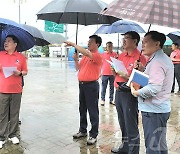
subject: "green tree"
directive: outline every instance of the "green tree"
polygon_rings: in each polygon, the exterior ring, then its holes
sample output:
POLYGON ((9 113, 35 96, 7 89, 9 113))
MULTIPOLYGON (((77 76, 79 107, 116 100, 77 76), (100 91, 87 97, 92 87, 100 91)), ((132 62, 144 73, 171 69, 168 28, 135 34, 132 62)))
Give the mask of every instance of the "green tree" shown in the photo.
POLYGON ((47 45, 45 46, 43 46, 41 52, 46 56, 44 57, 49 57, 49 46, 47 45))

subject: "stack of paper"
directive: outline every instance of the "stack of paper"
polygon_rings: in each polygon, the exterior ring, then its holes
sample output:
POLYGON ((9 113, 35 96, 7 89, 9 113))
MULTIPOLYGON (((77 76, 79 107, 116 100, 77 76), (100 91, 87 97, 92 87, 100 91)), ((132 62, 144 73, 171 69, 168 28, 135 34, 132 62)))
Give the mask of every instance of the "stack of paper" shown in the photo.
POLYGON ((111 60, 112 61, 106 60, 109 64, 110 62, 110 64, 115 70, 115 72, 123 72, 128 74, 127 70, 124 65, 122 61, 119 60, 112 57, 111 56, 111 60))
POLYGON ((135 83, 140 85, 142 87, 146 86, 148 84, 149 80, 149 76, 148 75, 144 73, 139 71, 140 70, 133 69, 132 73, 131 74, 127 83, 127 87, 128 85, 129 87, 131 82, 135 82, 135 83))

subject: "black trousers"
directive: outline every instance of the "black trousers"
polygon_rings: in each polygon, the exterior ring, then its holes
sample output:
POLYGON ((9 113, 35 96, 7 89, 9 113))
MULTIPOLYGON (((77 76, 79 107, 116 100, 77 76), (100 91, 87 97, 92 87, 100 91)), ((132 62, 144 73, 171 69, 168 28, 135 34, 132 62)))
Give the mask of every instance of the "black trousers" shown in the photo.
POLYGON ((180 64, 174 64, 174 80, 172 88, 172 91, 174 91, 175 87, 175 78, 176 78, 178 86, 178 91, 180 91, 180 64))
POLYGON ((122 141, 123 147, 127 147, 129 148, 124 150, 128 152, 128 154, 139 154, 139 147, 140 141, 138 125, 138 105, 137 98, 134 97, 131 93, 132 92, 125 92, 117 90, 116 89, 115 102, 115 103, 117 111, 119 123, 122 133, 122 141))
POLYGON ((166 142, 167 120, 169 119, 170 113, 154 113, 142 112, 142 120, 144 132, 145 143, 146 149, 146 154, 168 154, 167 142, 166 142))
POLYGON ((90 132, 89 130, 89 135, 94 138, 97 137, 98 133, 99 123, 99 111, 98 107, 99 95, 99 84, 97 80, 96 82, 84 83, 80 83, 79 86, 79 102, 80 122, 80 127, 79 131, 83 133, 86 133, 87 131, 87 112, 88 110, 89 114, 91 125, 92 126, 90 132))

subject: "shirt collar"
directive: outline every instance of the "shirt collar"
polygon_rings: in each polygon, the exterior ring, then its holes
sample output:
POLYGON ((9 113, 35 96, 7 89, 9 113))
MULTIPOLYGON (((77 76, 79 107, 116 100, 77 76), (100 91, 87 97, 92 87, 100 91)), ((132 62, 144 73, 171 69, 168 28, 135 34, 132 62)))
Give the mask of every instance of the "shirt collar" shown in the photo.
POLYGON ((126 52, 126 56, 134 57, 137 53, 138 52, 139 52, 137 48, 135 49, 134 49, 129 55, 127 51, 124 52, 126 52))
MULTIPOLYGON (((18 53, 19 52, 15 51, 11 54, 14 55, 16 56, 18 53)), ((8 54, 7 50, 6 52, 5 50, 5 54, 8 54)))

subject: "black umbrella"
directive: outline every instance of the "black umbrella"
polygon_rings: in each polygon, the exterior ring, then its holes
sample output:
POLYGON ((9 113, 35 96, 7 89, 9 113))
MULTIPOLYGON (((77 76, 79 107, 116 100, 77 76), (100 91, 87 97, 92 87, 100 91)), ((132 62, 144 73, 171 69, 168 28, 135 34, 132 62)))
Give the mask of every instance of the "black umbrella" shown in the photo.
POLYGON ((77 43, 77 38, 78 28, 78 24, 83 25, 103 24, 110 24, 120 19, 108 15, 102 15, 98 14, 108 5, 100 0, 53 0, 38 12, 37 17, 39 19, 52 21, 57 23, 76 24, 77 24, 76 35, 76 45, 77 43))
POLYGON ((167 35, 173 42, 174 43, 178 43, 179 47, 180 45, 180 31, 174 31, 176 32, 172 32, 167 35))
POLYGON ((64 42, 65 41, 65 37, 58 33, 53 33, 42 31, 40 31, 43 36, 46 40, 52 44, 60 44, 64 42))
POLYGON ((36 27, 24 24, 21 24, 24 29, 25 29, 34 37, 35 41, 35 45, 40 46, 44 46, 50 44, 50 42, 49 42, 45 39, 41 33, 41 31, 37 28, 36 27))

